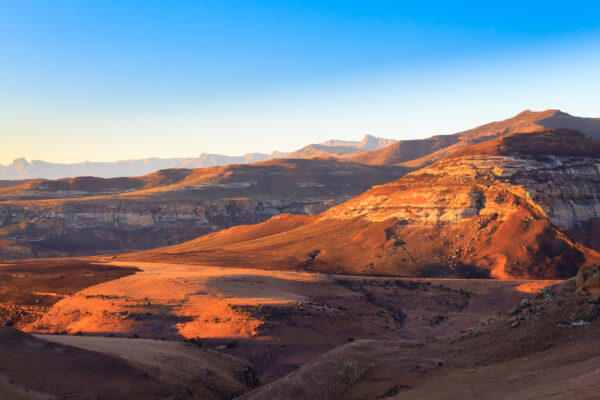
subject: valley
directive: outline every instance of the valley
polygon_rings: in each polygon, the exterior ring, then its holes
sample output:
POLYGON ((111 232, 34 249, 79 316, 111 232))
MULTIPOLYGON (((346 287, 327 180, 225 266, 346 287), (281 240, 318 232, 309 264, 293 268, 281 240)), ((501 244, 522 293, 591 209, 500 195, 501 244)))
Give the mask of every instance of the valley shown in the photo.
POLYGON ((142 177, 105 179, 85 177, 53 181, 33 180, 20 185, 0 189, 0 238, 11 241, 0 253, 0 259, 24 258, 55 255, 85 255, 153 248, 183 242, 204 234, 236 225, 261 222, 279 213, 315 214, 366 190, 375 184, 384 183, 404 175, 409 169, 395 166, 368 166, 330 159, 271 161, 263 163, 201 169, 184 169, 166 170, 142 177))
POLYGON ((0 398, 31 399, 79 398, 160 399, 464 399, 540 398, 591 399, 599 392, 596 343, 600 321, 600 236, 600 145, 596 120, 574 117, 553 109, 537 113, 526 111, 513 118, 452 135, 409 142, 366 139, 361 142, 332 141, 306 147, 291 158, 207 168, 161 170, 144 176, 112 178, 81 177, 55 180, 35 179, 1 184, 0 197, 0 350, 9 362, 0 364, 0 398))

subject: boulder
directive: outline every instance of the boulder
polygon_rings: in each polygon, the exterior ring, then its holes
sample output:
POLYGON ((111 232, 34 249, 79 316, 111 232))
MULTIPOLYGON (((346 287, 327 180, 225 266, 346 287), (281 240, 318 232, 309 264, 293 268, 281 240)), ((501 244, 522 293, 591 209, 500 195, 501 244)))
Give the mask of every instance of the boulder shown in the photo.
POLYGON ((588 295, 591 297, 592 301, 596 302, 600 300, 600 264, 595 266, 585 266, 580 269, 576 278, 577 292, 582 295, 588 295))

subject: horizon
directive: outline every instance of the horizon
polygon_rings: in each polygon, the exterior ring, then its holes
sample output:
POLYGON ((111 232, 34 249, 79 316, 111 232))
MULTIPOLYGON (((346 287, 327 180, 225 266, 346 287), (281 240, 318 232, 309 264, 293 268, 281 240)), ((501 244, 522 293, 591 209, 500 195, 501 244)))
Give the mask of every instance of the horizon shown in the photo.
MULTIPOLYGON (((126 162, 143 161, 155 159, 191 159, 198 158, 204 155, 209 156, 243 157, 249 155, 272 155, 276 153, 288 154, 290 152, 285 152, 275 149, 269 152, 256 152, 240 154, 201 153, 197 156, 181 157, 159 157, 151 156, 135 159, 100 160, 85 160, 77 162, 63 163, 68 165, 72 165, 90 163, 107 163, 126 162)), ((403 139, 388 138, 384 138, 368 134, 365 134, 361 139, 355 140, 340 138, 329 138, 317 143, 309 143, 302 147, 317 144, 323 144, 328 141, 344 141, 356 143, 369 136, 379 139, 389 139, 398 141, 403 139)), ((555 111, 576 117, 595 118, 586 116, 574 115, 557 108, 552 108, 544 110, 533 110, 528 108, 512 116, 504 119, 513 118, 523 113, 529 112, 536 113, 540 113, 548 111, 555 111)), ((62 164, 59 162, 54 162, 46 160, 32 159, 28 159, 24 157, 19 157, 14 159, 10 162, 5 164, 0 163, 0 166, 9 166, 17 162, 22 160, 31 165, 37 162, 44 162, 52 164, 62 164)), ((442 133, 438 135, 451 135, 460 132, 452 132, 450 133, 442 133)), ((503 120, 499 120, 489 121, 482 125, 503 120)), ((422 138, 415 138, 407 140, 418 140, 422 138)), ((474 126, 468 129, 478 128, 474 126)), ((434 136, 432 135, 423 138, 434 136)), ((300 149, 293 149, 293 151, 300 149)))
POLYGON ((2 5, 0 16, 0 52, 6 57, 0 65, 0 132, 4 145, 0 150, 0 164, 7 165, 19 158, 57 163, 106 162, 152 158, 196 158, 200 153, 230 155, 293 151, 306 145, 333 139, 359 141, 365 134, 397 140, 408 140, 463 131, 489 122, 507 119, 526 109, 559 109, 577 116, 598 117, 594 99, 600 88, 597 72, 600 68, 600 25, 595 17, 600 5, 574 2, 566 9, 546 4, 542 9, 514 2, 496 5, 467 2, 459 5, 434 2, 425 6, 399 5, 393 2, 286 2, 282 3, 194 2, 93 3, 29 1, 2 5))

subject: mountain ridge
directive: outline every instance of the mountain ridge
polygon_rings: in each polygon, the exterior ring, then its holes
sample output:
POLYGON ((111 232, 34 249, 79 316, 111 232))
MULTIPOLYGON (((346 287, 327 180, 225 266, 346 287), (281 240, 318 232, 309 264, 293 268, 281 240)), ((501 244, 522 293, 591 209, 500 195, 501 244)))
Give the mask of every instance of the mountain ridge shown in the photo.
MULTIPOLYGON (((600 254, 568 235, 569 231, 600 216, 600 152, 585 153, 578 157, 571 153, 550 157, 519 155, 511 145, 503 155, 490 154, 482 144, 471 147, 455 157, 448 157, 387 184, 380 185, 316 216, 307 216, 299 220, 294 216, 280 215, 258 225, 238 227, 204 236, 176 246, 118 257, 131 260, 162 260, 203 263, 222 266, 243 264, 257 268, 296 269, 323 272, 375 275, 486 277, 532 279, 551 279, 572 276, 583 263, 600 261, 600 254), (281 229, 282 224, 286 226, 294 219, 293 229, 281 229)), ((533 133, 516 133, 494 139, 499 142, 530 140, 532 135, 548 143, 560 153, 564 139, 579 143, 574 148, 585 149, 595 139, 571 130, 556 129, 533 133)))
POLYGON ((538 112, 529 110, 523 111, 515 116, 508 119, 489 123, 464 131, 449 135, 439 135, 424 139, 399 141, 385 148, 368 153, 358 154, 349 158, 353 161, 361 163, 374 165, 381 164, 400 164, 404 166, 415 168, 421 168, 445 157, 465 147, 504 135, 517 132, 522 133, 540 131, 550 128, 564 128, 577 130, 594 138, 600 139, 600 123, 598 119, 591 118, 575 117, 556 109, 550 109, 538 112))
POLYGON ((8 165, 0 165, 0 180, 47 179, 59 179, 83 176, 92 176, 102 178, 112 178, 138 176, 169 168, 201 168, 239 164, 246 164, 284 158, 299 158, 320 155, 340 155, 363 151, 377 150, 396 141, 389 139, 378 138, 366 134, 363 139, 357 142, 336 140, 332 139, 320 144, 313 144, 291 153, 274 151, 270 154, 264 153, 249 153, 239 156, 232 156, 208 153, 201 153, 197 158, 152 158, 125 160, 121 160, 113 162, 93 162, 87 161, 73 164, 53 163, 40 160, 28 161, 24 158, 18 158, 8 165))

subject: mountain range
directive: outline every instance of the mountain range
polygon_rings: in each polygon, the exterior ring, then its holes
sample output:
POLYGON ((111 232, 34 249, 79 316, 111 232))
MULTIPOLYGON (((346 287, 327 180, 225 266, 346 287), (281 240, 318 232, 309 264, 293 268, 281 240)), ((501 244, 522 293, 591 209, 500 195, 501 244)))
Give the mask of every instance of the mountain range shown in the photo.
MULTIPOLYGON (((578 126, 585 134, 572 129, 558 128, 548 129, 541 125, 549 120, 555 125, 573 126, 583 120, 552 110, 540 113, 524 112, 514 118, 453 135, 454 144, 432 152, 420 163, 421 167, 393 182, 378 186, 319 215, 279 215, 262 224, 232 228, 171 247, 123 257, 152 260, 183 260, 215 265, 237 265, 243 257, 245 264, 259 268, 290 269, 370 275, 433 276, 439 275, 550 279, 572 276, 582 264, 600 262, 598 229, 600 220, 600 145, 597 128, 599 121, 592 120, 578 126)), ((394 147, 402 149, 402 141, 369 154, 380 153, 394 147)))
POLYGON ((541 112, 526 111, 514 117, 450 135, 410 141, 366 143, 334 141, 308 146, 289 158, 202 168, 170 168, 139 176, 107 178, 85 176, 53 180, 0 181, 0 353, 0 398, 31 399, 42 397, 145 399, 391 399, 597 398, 600 328, 600 143, 597 119, 574 117, 554 109, 541 112))
POLYGON ((464 132, 420 140, 391 142, 367 137, 361 142, 332 141, 302 149, 298 157, 218 167, 187 169, 168 169, 137 177, 104 178, 84 177, 56 180, 33 180, 0 189, 0 238, 5 240, 3 259, 45 255, 44 251, 72 255, 81 255, 149 249, 170 245, 175 246, 120 256, 126 259, 172 260, 224 265, 241 263, 262 268, 295 269, 356 274, 489 276, 493 277, 554 278, 570 275, 578 265, 598 259, 600 208, 599 148, 600 120, 575 117, 557 110, 534 112, 527 110, 508 120, 487 124, 464 132), (337 149, 338 153, 315 153, 322 147, 337 149), (505 239, 519 236, 519 243, 505 239), (356 152, 343 154, 350 147, 356 152))
POLYGON ((159 170, 173 168, 202 168, 235 164, 245 164, 283 158, 298 158, 321 155, 338 155, 377 150, 395 142, 394 140, 377 138, 367 134, 361 141, 348 141, 330 140, 321 144, 309 145, 297 151, 290 153, 275 151, 271 154, 261 153, 248 153, 241 156, 232 156, 202 153, 196 158, 151 158, 135 160, 125 160, 113 162, 84 162, 72 164, 52 163, 38 160, 28 161, 23 158, 16 159, 9 165, 0 165, 0 180, 47 179, 59 179, 72 177, 89 176, 104 178, 124 177, 145 175, 159 170))

